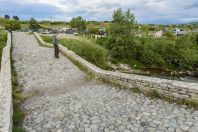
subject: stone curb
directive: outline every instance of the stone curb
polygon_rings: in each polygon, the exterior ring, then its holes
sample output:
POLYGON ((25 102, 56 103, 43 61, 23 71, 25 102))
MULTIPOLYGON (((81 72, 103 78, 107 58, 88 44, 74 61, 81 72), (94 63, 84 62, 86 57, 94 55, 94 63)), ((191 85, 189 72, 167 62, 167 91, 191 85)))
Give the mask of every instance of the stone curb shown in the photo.
POLYGON ((3 48, 2 57, 1 65, 0 80, 0 132, 11 132, 12 130, 12 118, 13 112, 12 95, 12 88, 11 71, 11 58, 10 54, 11 48, 11 35, 12 34, 8 33, 7 41, 7 45, 3 48))

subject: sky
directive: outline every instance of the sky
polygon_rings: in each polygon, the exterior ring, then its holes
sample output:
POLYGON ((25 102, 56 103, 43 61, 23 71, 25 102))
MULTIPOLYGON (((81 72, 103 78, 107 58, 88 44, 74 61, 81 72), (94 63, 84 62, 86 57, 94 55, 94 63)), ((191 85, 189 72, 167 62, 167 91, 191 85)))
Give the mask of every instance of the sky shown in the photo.
POLYGON ((121 7, 124 10, 131 9, 135 16, 138 23, 166 24, 187 23, 197 21, 198 23, 198 0, 0 0, 0 16, 7 14, 11 16, 15 15, 19 16, 20 19, 25 20, 29 20, 32 16, 38 20, 49 20, 51 17, 53 20, 68 21, 72 18, 77 16, 81 16, 87 20, 94 20, 98 21, 111 20, 113 11, 121 7))

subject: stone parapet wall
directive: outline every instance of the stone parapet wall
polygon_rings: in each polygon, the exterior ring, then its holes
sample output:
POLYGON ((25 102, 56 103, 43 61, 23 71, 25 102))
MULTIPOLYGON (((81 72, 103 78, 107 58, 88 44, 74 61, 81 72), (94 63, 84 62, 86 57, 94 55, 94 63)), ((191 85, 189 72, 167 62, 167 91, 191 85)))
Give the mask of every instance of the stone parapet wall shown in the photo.
MULTIPOLYGON (((92 73, 100 78, 107 80, 114 83, 120 84, 127 87, 131 88, 135 88, 137 87, 143 90, 147 91, 156 90, 160 93, 166 96, 172 96, 176 98, 186 99, 190 100, 194 100, 198 101, 198 84, 196 83, 183 82, 181 81, 164 79, 139 75, 131 74, 120 73, 116 72, 106 71, 99 68, 89 62, 77 55, 72 51, 69 50, 65 47, 59 44, 59 48, 62 53, 76 61, 88 69, 88 71, 92 73)), ((43 45, 47 47, 53 47, 53 45, 48 43, 45 43, 40 36, 36 33, 34 33, 39 42, 43 45)))
POLYGON ((11 46, 11 35, 12 34, 8 33, 7 41, 7 45, 3 48, 2 57, 1 65, 0 78, 0 132, 11 132, 12 130, 12 117, 13 113, 12 96, 12 89, 11 72, 11 58, 10 54, 11 46))

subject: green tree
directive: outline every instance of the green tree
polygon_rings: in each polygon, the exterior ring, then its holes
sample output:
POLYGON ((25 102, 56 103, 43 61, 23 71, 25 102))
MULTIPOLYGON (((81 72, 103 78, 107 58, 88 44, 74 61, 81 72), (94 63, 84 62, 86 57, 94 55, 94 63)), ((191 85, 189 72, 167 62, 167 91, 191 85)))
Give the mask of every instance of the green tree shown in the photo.
POLYGON ((198 32, 196 35, 196 42, 198 46, 198 32))
POLYGON ((133 29, 135 26, 135 19, 134 15, 129 9, 125 12, 122 11, 121 8, 120 8, 115 11, 114 11, 112 23, 110 25, 108 31, 108 36, 106 44, 107 49, 109 50, 112 56, 113 57, 119 59, 125 59, 129 58, 134 57, 136 56, 136 52, 139 47, 140 46, 136 43, 135 42, 135 36, 133 30, 133 29))
POLYGON ((40 26, 37 21, 33 18, 31 18, 29 22, 29 28, 34 30, 38 30, 40 26))
POLYGON ((6 18, 4 19, 10 19, 10 16, 8 15, 3 16, 6 18))
POLYGON ((72 19, 70 22, 71 29, 72 28, 77 28, 79 32, 80 31, 87 29, 86 28, 86 22, 87 21, 83 20, 84 19, 80 16, 73 18, 72 19))
POLYGON ((5 29, 7 30, 11 30, 15 31, 16 30, 21 29, 21 26, 19 21, 13 20, 9 20, 11 21, 7 21, 5 25, 5 29))
POLYGON ((19 20, 19 17, 17 16, 13 16, 14 21, 15 20, 19 20))
POLYGON ((91 25, 87 27, 88 32, 91 34, 97 34, 99 30, 99 28, 97 26, 91 25))
POLYGON ((0 18, 0 26, 4 27, 5 25, 6 24, 7 24, 9 20, 4 18, 0 18))

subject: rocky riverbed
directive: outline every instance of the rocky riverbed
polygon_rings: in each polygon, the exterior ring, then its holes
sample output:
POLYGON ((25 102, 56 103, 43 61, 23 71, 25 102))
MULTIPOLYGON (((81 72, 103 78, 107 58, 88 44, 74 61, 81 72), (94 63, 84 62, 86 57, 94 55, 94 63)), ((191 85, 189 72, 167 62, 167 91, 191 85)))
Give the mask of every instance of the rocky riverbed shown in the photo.
POLYGON ((27 114, 22 125, 25 130, 29 132, 68 132, 72 131, 85 132, 111 132, 132 132, 130 131, 139 132, 187 132, 198 132, 198 111, 174 104, 170 104, 160 100, 151 100, 143 95, 141 94, 136 94, 103 84, 93 80, 89 80, 84 73, 80 70, 64 56, 60 54, 60 58, 55 60, 54 56, 53 49, 41 47, 33 35, 29 35, 25 33, 14 33, 14 44, 13 53, 14 65, 18 75, 18 81, 23 87, 23 93, 32 95, 23 103, 22 108, 27 114))

